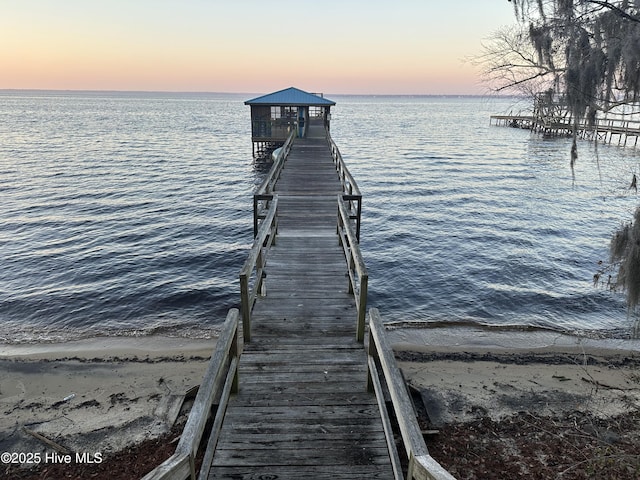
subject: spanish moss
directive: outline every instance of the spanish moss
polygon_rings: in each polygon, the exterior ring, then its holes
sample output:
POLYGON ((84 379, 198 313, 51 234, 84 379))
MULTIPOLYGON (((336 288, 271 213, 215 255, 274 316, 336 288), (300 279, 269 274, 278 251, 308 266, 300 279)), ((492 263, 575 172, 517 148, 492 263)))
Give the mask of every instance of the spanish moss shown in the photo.
POLYGON ((626 291, 627 297, 627 305, 631 311, 640 303, 640 207, 635 212, 633 221, 622 226, 614 235, 610 244, 610 258, 612 262, 619 265, 617 278, 615 280, 615 286, 626 291))

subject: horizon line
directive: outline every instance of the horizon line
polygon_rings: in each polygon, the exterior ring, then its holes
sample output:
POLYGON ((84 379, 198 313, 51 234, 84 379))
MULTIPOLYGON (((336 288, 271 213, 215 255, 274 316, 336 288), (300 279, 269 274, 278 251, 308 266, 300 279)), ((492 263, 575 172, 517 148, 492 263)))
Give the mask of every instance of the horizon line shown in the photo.
MULTIPOLYGON (((0 93, 17 92, 31 92, 35 93, 40 92, 75 93, 118 93, 131 94, 135 93, 158 94, 217 94, 240 95, 251 95, 262 94, 265 92, 249 92, 211 91, 149 90, 129 90, 107 89, 58 89, 36 88, 0 88, 0 93)), ((509 94, 508 95, 491 92, 485 93, 328 93, 322 92, 323 95, 373 97, 371 96, 388 97, 502 97, 506 98, 515 97, 522 97, 522 95, 509 94)))

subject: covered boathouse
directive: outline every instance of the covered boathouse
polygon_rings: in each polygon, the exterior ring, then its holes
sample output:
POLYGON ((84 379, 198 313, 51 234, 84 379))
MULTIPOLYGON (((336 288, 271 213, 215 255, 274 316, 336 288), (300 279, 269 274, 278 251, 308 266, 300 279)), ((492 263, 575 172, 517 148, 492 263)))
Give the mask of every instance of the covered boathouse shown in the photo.
POLYGON ((251 99, 243 102, 251 107, 252 142, 253 146, 253 156, 257 158, 267 156, 274 150, 283 145, 292 130, 296 129, 298 137, 305 139, 310 123, 323 125, 328 131, 330 123, 330 109, 336 103, 319 94, 306 92, 296 88, 291 87, 286 89, 251 99))

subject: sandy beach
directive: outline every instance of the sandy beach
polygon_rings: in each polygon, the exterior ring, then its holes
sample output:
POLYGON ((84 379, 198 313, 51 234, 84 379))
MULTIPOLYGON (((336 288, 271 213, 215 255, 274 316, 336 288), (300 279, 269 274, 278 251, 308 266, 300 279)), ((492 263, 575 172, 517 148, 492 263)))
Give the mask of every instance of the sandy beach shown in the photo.
MULTIPOLYGON (((192 340, 160 337, 126 338, 109 337, 57 344, 0 347, 0 451, 13 453, 15 458, 3 457, 2 469, 15 468, 15 463, 26 458, 19 455, 59 451, 85 454, 83 459, 98 458, 101 462, 115 453, 144 440, 167 434, 205 371, 215 340, 192 340)), ((546 332, 489 332, 471 328, 433 329, 392 328, 389 332, 399 364, 409 385, 426 409, 428 429, 437 429, 487 418, 498 422, 521 411, 541 416, 558 416, 581 410, 604 420, 640 410, 640 345, 635 341, 588 340, 546 332)))
POLYGON ((0 346, 0 451, 14 453, 47 452, 53 448, 45 439, 50 440, 67 451, 98 454, 103 458, 116 451, 145 439, 166 433, 173 424, 190 389, 199 385, 215 342, 214 340, 190 340, 155 337, 133 338, 109 337, 57 344, 14 346, 0 346))
POLYGON ((489 331, 473 327, 418 330, 407 328, 389 331, 399 364, 409 384, 421 391, 425 402, 431 406, 431 421, 437 423, 466 422, 484 414, 496 420, 520 411, 531 411, 547 415, 576 410, 586 411, 604 417, 615 416, 640 407, 640 340, 595 339, 581 338, 549 331, 489 331))

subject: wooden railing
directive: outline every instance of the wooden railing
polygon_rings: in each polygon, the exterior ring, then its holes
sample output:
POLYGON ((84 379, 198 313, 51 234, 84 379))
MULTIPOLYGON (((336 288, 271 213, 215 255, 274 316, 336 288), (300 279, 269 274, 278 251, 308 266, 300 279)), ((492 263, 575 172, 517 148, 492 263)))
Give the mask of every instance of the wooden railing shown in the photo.
POLYGON ((274 162, 268 174, 254 195, 253 204, 254 239, 257 235, 260 221, 265 219, 271 203, 275 186, 280 176, 286 160, 296 135, 295 129, 290 134, 274 160, 274 162))
MULTIPOLYGON (((211 432, 208 442, 208 446, 214 446, 218 439, 230 394, 238 391, 238 364, 241 353, 239 345, 239 313, 237 309, 231 309, 228 313, 222 332, 219 337, 207 370, 200 386, 180 440, 173 455, 163 463, 145 476, 142 480, 183 480, 187 479, 196 480, 195 459, 199 451, 204 431, 213 406, 217 402, 217 407, 211 432)), ((208 471, 212 459, 204 457, 202 471, 208 471)))
POLYGON ((290 133, 274 161, 274 162, 266 178, 256 192, 257 195, 269 194, 273 192, 275 185, 279 178, 286 159, 296 136, 295 130, 290 133))
POLYGON ((350 222, 350 216, 344 201, 342 195, 338 195, 338 219, 337 230, 340 244, 343 248, 344 254, 348 269, 349 282, 348 289, 349 293, 353 294, 356 300, 357 318, 356 338, 360 342, 364 342, 364 337, 366 318, 366 306, 368 290, 368 275, 356 236, 350 222))
POLYGON ((240 284, 241 308, 244 341, 248 343, 251 341, 251 311, 259 293, 265 295, 266 281, 266 274, 265 270, 267 251, 275 244, 278 226, 277 208, 278 200, 277 194, 273 194, 269 204, 269 208, 256 233, 252 247, 239 275, 240 284))
POLYGON ((400 461, 397 455, 391 455, 396 479, 419 480, 455 480, 455 477, 450 474, 430 456, 419 426, 406 385, 396 363, 392 348, 388 341, 378 309, 372 308, 369 313, 368 377, 367 382, 367 390, 375 391, 381 413, 390 452, 397 452, 389 413, 386 406, 384 393, 380 378, 385 381, 390 396, 405 452, 407 453, 408 467, 406 478, 403 473, 400 461))
POLYGON ((360 238, 362 203, 362 196, 355 180, 347 168, 340 152, 329 132, 327 130, 327 140, 329 144, 332 157, 342 185, 344 202, 347 202, 349 213, 349 218, 354 221, 354 226, 356 238, 359 242, 360 238))
POLYGON ((267 213, 270 209, 275 185, 279 178, 296 135, 295 129, 290 134, 274 160, 274 162, 268 174, 254 195, 253 200, 253 214, 254 238, 257 236, 260 223, 266 218, 267 213))

